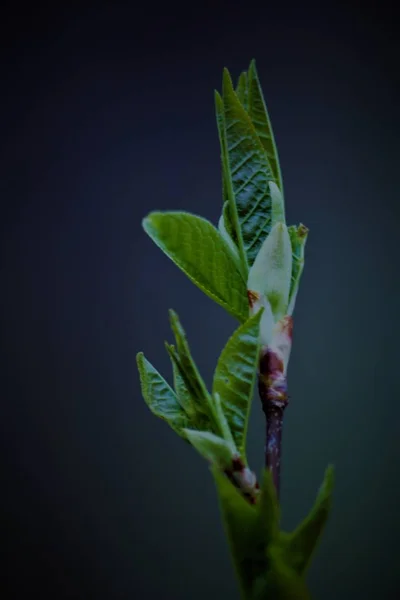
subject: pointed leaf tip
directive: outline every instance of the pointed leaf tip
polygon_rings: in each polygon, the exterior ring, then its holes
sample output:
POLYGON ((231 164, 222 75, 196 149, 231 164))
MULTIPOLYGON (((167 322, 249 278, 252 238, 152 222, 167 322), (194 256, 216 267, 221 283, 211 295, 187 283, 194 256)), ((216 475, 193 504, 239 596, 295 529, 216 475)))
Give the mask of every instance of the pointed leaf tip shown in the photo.
POLYGON ((332 502, 332 496, 334 481, 334 469, 333 465, 329 465, 326 469, 323 482, 318 493, 313 507, 308 515, 292 533, 288 535, 285 545, 286 545, 285 551, 286 560, 297 573, 301 575, 307 570, 312 556, 320 539, 328 518, 332 502))
POLYGON ((224 67, 223 72, 223 93, 227 92, 230 93, 234 93, 234 89, 233 85, 232 78, 229 71, 226 67, 224 67))

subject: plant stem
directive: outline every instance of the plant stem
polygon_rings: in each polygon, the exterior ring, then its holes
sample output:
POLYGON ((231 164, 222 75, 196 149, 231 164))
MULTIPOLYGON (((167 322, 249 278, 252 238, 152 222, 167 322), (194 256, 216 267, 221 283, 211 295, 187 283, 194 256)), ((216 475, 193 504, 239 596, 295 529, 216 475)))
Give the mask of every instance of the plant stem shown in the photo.
POLYGON ((265 466, 271 471, 278 498, 279 499, 282 434, 284 411, 288 403, 286 378, 283 374, 283 367, 282 363, 274 352, 263 348, 259 364, 258 387, 263 410, 266 420, 265 466))

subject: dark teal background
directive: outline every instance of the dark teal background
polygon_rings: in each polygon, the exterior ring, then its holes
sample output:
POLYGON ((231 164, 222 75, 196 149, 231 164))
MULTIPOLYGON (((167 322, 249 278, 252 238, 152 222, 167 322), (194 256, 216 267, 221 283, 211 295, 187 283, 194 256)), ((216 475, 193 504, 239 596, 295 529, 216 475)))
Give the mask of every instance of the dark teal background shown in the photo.
MULTIPOLYGON (((143 233, 140 220, 151 210, 180 209, 199 213, 216 224, 221 210, 219 147, 214 117, 213 88, 219 88, 224 65, 236 76, 255 56, 278 143, 284 177, 288 222, 304 222, 310 229, 305 268, 295 313, 294 344, 289 373, 290 402, 285 421, 282 484, 283 527, 292 529, 310 508, 328 463, 335 463, 337 476, 332 516, 308 578, 315 600, 387 599, 397 597, 399 546, 399 270, 398 266, 399 210, 398 24, 391 3, 272 3, 231 5, 229 16, 220 4, 160 6, 116 4, 39 6, 27 12, 16 6, 3 14, 1 145, 1 283, 2 345, 1 442, 5 465, 2 481, 4 566, 2 600, 31 598, 116 600, 151 598, 232 600, 238 598, 210 474, 205 463, 164 425, 150 414, 140 395, 134 355, 140 350, 169 378, 171 371, 163 340, 171 340, 167 310, 173 307, 180 315, 200 369, 209 385, 217 357, 236 323, 189 282, 143 233)), ((248 449, 254 470, 262 468, 264 421, 255 397, 248 449)))

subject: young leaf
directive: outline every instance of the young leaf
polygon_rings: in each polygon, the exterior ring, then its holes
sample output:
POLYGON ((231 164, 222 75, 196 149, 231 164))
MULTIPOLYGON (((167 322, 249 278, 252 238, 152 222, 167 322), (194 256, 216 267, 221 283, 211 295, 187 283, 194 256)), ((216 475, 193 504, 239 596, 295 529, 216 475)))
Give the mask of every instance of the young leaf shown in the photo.
POLYGON ((189 420, 187 415, 179 403, 174 392, 168 384, 160 374, 144 356, 143 352, 137 353, 137 362, 140 378, 142 394, 147 405, 154 414, 168 423, 179 435, 183 435, 182 430, 189 426, 189 420))
POLYGON ((311 597, 303 578, 298 575, 295 571, 287 566, 283 561, 279 552, 275 554, 274 548, 269 550, 268 563, 268 569, 260 576, 255 581, 252 589, 251 600, 311 600, 311 597))
POLYGON ((271 473, 268 469, 264 470, 260 499, 258 506, 260 522, 260 527, 263 532, 264 539, 268 545, 277 540, 279 536, 279 523, 280 519, 278 498, 276 492, 271 473))
POLYGON ((256 293, 253 291, 249 291, 250 314, 253 315, 263 309, 260 325, 260 345, 265 347, 269 345, 272 340, 273 336, 275 322, 270 303, 267 297, 261 293, 256 293))
POLYGON ((224 203, 228 201, 228 193, 226 179, 227 167, 227 163, 226 146, 224 132, 224 109, 222 99, 219 94, 215 90, 215 103, 216 119, 219 139, 221 152, 221 161, 222 183, 222 194, 224 203))
POLYGON ((219 394, 222 406, 235 442, 239 450, 240 454, 244 455, 245 451, 244 447, 248 420, 259 356, 259 328, 262 311, 258 312, 238 328, 228 341, 219 358, 216 368, 213 381, 213 395, 219 394))
POLYGON ((248 91, 247 74, 244 70, 238 79, 238 83, 236 89, 236 93, 239 100, 243 107, 248 111, 248 91))
POLYGON ((247 277, 248 263, 240 229, 240 226, 235 205, 235 201, 232 190, 229 173, 229 162, 227 152, 225 130, 225 124, 224 103, 222 98, 219 93, 215 90, 215 97, 216 117, 221 150, 222 170, 223 194, 223 200, 224 206, 223 211, 224 225, 234 241, 238 249, 239 259, 241 266, 240 271, 245 273, 247 277))
POLYGON ((207 389, 203 380, 191 355, 185 332, 180 322, 177 314, 172 309, 169 312, 171 326, 176 342, 176 349, 173 345, 166 344, 166 348, 178 371, 184 383, 187 390, 196 406, 196 410, 206 415, 210 414, 210 398, 207 389))
POLYGON ((292 250, 288 231, 286 225, 282 223, 277 223, 272 230, 264 242, 249 273, 248 284, 248 289, 254 292, 265 295, 268 299, 271 305, 272 311, 276 320, 280 319, 285 315, 288 303, 291 282, 292 264, 292 250))
POLYGON ((287 536, 284 553, 286 562, 299 574, 305 573, 328 518, 332 501, 332 495, 334 480, 334 471, 332 465, 326 469, 324 480, 319 492, 314 506, 309 514, 304 520, 296 529, 296 530, 287 536))
POLYGON ((304 266, 304 252, 308 234, 308 228, 302 224, 298 226, 289 226, 288 230, 290 238, 292 250, 292 268, 291 285, 290 289, 288 314, 292 315, 294 310, 299 284, 304 266))
POLYGON ((174 388, 178 401, 185 411, 190 417, 194 417, 196 413, 195 405, 192 398, 189 390, 186 385, 184 380, 177 366, 176 362, 172 359, 172 354, 176 352, 174 346, 167 344, 167 350, 170 356, 173 372, 173 376, 174 388))
POLYGON ((222 438, 208 431, 196 431, 185 428, 184 433, 188 440, 204 458, 221 469, 224 470, 231 466, 233 457, 236 453, 235 445, 228 442, 222 438))
POLYGON ((211 469, 217 489, 222 517, 232 556, 233 562, 243 598, 252 598, 252 592, 254 581, 266 571, 268 563, 265 550, 266 544, 260 531, 258 510, 245 499, 238 490, 219 469, 212 467, 211 469))
POLYGON ((255 61, 252 59, 248 73, 248 112, 260 140, 265 149, 272 172, 274 181, 277 183, 283 195, 283 185, 277 148, 275 143, 274 136, 268 113, 263 95, 256 68, 255 61))
POLYGON ((202 389, 199 391, 199 382, 195 379, 191 379, 193 373, 185 367, 185 359, 181 360, 175 347, 171 344, 165 343, 166 348, 171 360, 173 369, 175 393, 178 401, 184 409, 188 417, 188 423, 187 427, 198 430, 215 430, 215 426, 210 416, 209 401, 204 395, 202 389))
POLYGON ((203 218, 185 212, 153 212, 143 220, 143 226, 146 232, 152 239, 198 287, 240 321, 244 321, 248 314, 245 283, 236 265, 231 252, 214 226, 203 218))
POLYGON ((285 223, 285 212, 284 201, 283 196, 276 183, 271 181, 269 183, 269 187, 271 198, 271 207, 272 227, 279 222, 285 223))
POLYGON ((216 392, 213 396, 215 409, 215 413, 218 423, 219 427, 219 431, 224 440, 230 444, 235 446, 234 438, 233 438, 231 430, 225 414, 222 407, 220 395, 216 392))
POLYGON ((227 244, 240 268, 241 266, 239 254, 237 246, 234 241, 235 234, 232 229, 232 225, 230 221, 228 212, 229 205, 226 201, 223 206, 223 210, 218 223, 218 229, 222 237, 227 244))
POLYGON ((251 267, 263 240, 268 234, 271 228, 271 198, 268 183, 273 177, 266 154, 249 116, 241 104, 233 88, 229 72, 225 69, 223 79, 224 126, 225 144, 228 165, 227 174, 228 194, 232 216, 239 239, 239 247, 243 246, 247 262, 251 267))

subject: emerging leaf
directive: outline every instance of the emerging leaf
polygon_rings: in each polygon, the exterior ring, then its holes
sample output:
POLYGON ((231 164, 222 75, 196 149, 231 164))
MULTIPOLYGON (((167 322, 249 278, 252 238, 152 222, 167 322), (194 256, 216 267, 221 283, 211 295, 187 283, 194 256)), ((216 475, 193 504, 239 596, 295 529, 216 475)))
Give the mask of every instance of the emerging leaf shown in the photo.
POLYGON ((214 477, 219 499, 220 508, 226 533, 229 543, 233 562, 243 598, 252 598, 252 591, 255 579, 263 574, 267 568, 267 559, 265 549, 265 544, 259 524, 259 513, 255 506, 248 503, 238 490, 219 469, 212 467, 211 471, 214 477))
POLYGON ((279 526, 280 516, 279 505, 277 496, 271 473, 268 469, 264 470, 260 499, 258 506, 260 525, 266 544, 270 544, 278 540, 279 534, 279 526))
POLYGON ((249 116, 241 104, 233 88, 229 72, 225 69, 223 79, 224 133, 225 138, 224 145, 227 157, 227 181, 228 195, 232 217, 238 238, 239 250, 243 260, 252 265, 263 241, 271 229, 271 200, 268 181, 273 180, 273 176, 266 154, 249 116))
POLYGON ((298 226, 289 226, 288 230, 290 238, 292 250, 292 272, 290 289, 288 314, 292 316, 294 309, 300 281, 304 266, 304 252, 308 234, 308 230, 306 226, 302 224, 298 226))
POLYGON ((334 480, 334 471, 332 465, 326 469, 324 480, 319 492, 314 506, 309 514, 293 533, 288 535, 285 542, 286 547, 284 553, 286 562, 299 574, 303 574, 309 565, 313 553, 316 547, 328 518, 332 502, 332 495, 334 480))
POLYGON ((237 452, 234 444, 228 442, 222 438, 208 431, 196 431, 185 428, 184 433, 189 441, 204 458, 221 469, 224 470, 230 467, 233 458, 237 452))
POLYGON ((286 225, 282 223, 277 223, 274 227, 262 246, 249 273, 248 284, 248 290, 265 295, 271 306, 274 317, 276 321, 282 318, 286 313, 288 304, 292 270, 292 250, 289 235, 286 225))
POLYGON ((160 418, 166 421, 179 435, 184 436, 183 429, 189 427, 189 421, 188 416, 180 405, 174 392, 168 384, 160 374, 144 356, 143 352, 137 353, 137 364, 139 372, 142 392, 145 402, 153 413, 160 418))
MULTIPOLYGON (((215 103, 216 119, 219 138, 221 153, 222 190, 223 204, 227 203, 229 200, 227 182, 227 176, 228 168, 226 148, 226 142, 224 132, 224 111, 223 102, 218 92, 215 92, 215 103)), ((230 219, 227 219, 225 214, 225 223, 227 230, 231 231, 232 227, 229 223, 230 219)))
POLYGON ((201 413, 212 419, 211 408, 211 400, 204 382, 191 355, 185 332, 179 320, 178 316, 174 311, 170 310, 170 321, 176 342, 176 348, 167 344, 167 349, 171 359, 174 363, 185 386, 196 407, 196 411, 201 413))
POLYGON ((248 315, 248 310, 246 298, 246 285, 235 263, 232 253, 214 226, 203 218, 185 212, 153 212, 144 219, 143 226, 146 232, 152 239, 198 287, 240 321, 245 321, 248 315))
POLYGON ((283 186, 278 153, 271 124, 265 102, 263 94, 257 73, 255 61, 252 59, 248 73, 248 112, 255 129, 260 140, 265 149, 270 167, 273 175, 272 179, 276 182, 283 195, 283 186))
POLYGON ((236 243, 234 242, 235 236, 229 216, 228 209, 229 209, 229 205, 226 201, 223 206, 223 211, 220 217, 218 224, 218 229, 222 237, 227 244, 229 248, 232 253, 234 258, 238 265, 238 268, 241 269, 241 264, 238 249, 236 243))
POLYGON ((236 93, 239 100, 243 107, 248 111, 248 91, 247 74, 244 70, 238 79, 238 83, 236 89, 236 93))
POLYGON ((249 319, 237 329, 228 341, 219 358, 213 379, 213 395, 218 394, 232 434, 240 453, 244 456, 245 452, 244 448, 249 414, 259 357, 259 329, 262 310, 249 319))
MULTIPOLYGON (((185 383, 184 379, 181 374, 174 359, 173 360, 172 355, 178 356, 175 347, 167 344, 172 366, 173 372, 173 376, 174 388, 178 401, 188 415, 193 418, 196 413, 196 409, 189 390, 185 383)), ((193 428, 193 421, 192 426, 193 428)))
POLYGON ((285 211, 283 195, 274 181, 269 182, 269 187, 271 198, 271 208, 272 228, 276 224, 280 222, 285 224, 285 211))
POLYGON ((215 409, 215 413, 218 423, 220 432, 224 440, 228 442, 231 446, 235 446, 234 438, 233 438, 231 430, 227 419, 222 407, 220 395, 216 392, 213 396, 215 409))

